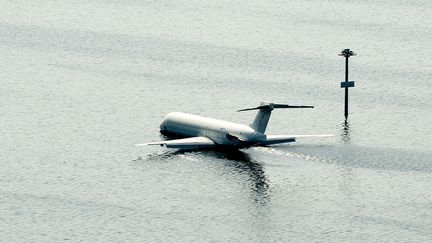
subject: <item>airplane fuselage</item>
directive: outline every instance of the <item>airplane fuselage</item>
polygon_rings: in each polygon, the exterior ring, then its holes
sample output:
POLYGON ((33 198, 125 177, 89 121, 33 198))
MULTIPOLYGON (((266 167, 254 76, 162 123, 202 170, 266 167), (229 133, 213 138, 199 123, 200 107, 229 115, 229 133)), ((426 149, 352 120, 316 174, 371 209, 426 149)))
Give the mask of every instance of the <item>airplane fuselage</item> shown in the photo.
POLYGON ((185 149, 205 149, 218 147, 239 148, 247 148, 253 146, 265 146, 277 144, 295 142, 297 138, 314 137, 327 137, 333 135, 274 135, 264 134, 269 121, 272 110, 282 108, 313 108, 313 106, 295 106, 284 104, 265 102, 261 102, 260 106, 252 108, 242 109, 237 111, 259 110, 250 126, 201 116, 178 112, 169 113, 164 119, 160 126, 161 133, 168 135, 174 135, 181 138, 165 140, 165 141, 136 144, 136 146, 155 145, 164 146, 168 148, 185 149))
POLYGON ((172 112, 166 116, 160 126, 160 129, 162 133, 174 134, 183 137, 205 137, 209 138, 219 145, 225 146, 248 147, 258 142, 266 140, 266 135, 256 131, 249 126, 245 125, 201 116, 178 112, 172 112))

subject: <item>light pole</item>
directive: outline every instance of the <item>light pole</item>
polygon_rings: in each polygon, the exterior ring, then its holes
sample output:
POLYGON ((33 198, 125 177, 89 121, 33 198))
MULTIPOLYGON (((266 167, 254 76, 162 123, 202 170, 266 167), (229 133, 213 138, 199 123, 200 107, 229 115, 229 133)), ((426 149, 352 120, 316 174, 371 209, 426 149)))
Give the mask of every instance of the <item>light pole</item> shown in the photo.
POLYGON ((349 49, 343 49, 339 55, 340 56, 344 56, 345 58, 345 82, 341 82, 341 88, 345 88, 345 106, 344 113, 346 120, 348 117, 348 88, 353 87, 355 82, 353 81, 349 81, 348 78, 348 60, 350 56, 355 56, 356 54, 352 51, 349 49))

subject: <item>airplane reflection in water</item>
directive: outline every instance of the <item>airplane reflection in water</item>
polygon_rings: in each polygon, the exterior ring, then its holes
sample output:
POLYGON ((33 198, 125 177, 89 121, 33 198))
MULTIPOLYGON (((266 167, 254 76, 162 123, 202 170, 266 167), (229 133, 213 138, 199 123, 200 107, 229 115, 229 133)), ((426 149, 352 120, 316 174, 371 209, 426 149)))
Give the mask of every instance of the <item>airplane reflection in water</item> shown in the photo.
POLYGON ((173 151, 169 151, 159 154, 151 154, 144 158, 139 157, 136 161, 166 161, 171 158, 175 158, 181 155, 188 155, 192 156, 197 155, 203 155, 222 160, 224 165, 230 170, 234 170, 243 175, 247 175, 251 184, 250 190, 252 193, 252 198, 256 203, 265 204, 269 198, 269 187, 267 178, 266 178, 264 169, 262 164, 253 159, 249 154, 237 149, 231 149, 223 147, 225 148, 202 149, 195 151, 189 149, 185 150, 181 149, 173 151))
POLYGON ((251 126, 189 114, 178 112, 174 112, 167 115, 160 126, 160 130, 162 134, 173 135, 183 137, 182 139, 176 139, 165 141, 141 144, 136 144, 136 146, 151 145, 155 145, 166 146, 167 148, 190 149, 196 149, 222 147, 239 148, 247 148, 253 146, 265 146, 275 144, 294 142, 299 138, 312 137, 328 137, 334 135, 268 135, 264 133, 266 129, 273 109, 282 108, 313 108, 313 106, 295 106, 283 104, 278 104, 266 102, 261 102, 260 106, 254 108, 242 109, 237 111, 259 110, 251 126))

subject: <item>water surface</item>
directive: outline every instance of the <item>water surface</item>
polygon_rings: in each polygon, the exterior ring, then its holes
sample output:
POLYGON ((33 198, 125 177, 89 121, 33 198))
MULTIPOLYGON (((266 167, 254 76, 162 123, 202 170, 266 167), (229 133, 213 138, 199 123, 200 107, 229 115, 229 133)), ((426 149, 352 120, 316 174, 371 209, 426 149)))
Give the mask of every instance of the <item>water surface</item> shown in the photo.
POLYGON ((0 159, 0 233, 4 242, 57 242, 62 240, 93 242, 122 241, 225 241, 263 242, 280 241, 380 241, 432 241, 432 194, 429 189, 432 182, 432 97, 429 86, 432 66, 432 25, 429 15, 432 5, 429 1, 316 1, 264 1, 253 3, 183 1, 26 1, 0 2, 0 106, 2 139, 0 159), (157 127, 168 112, 182 111, 249 124, 253 119, 255 112, 236 113, 238 109, 256 106, 262 100, 302 105, 316 105, 314 110, 275 110, 267 131, 271 134, 335 134, 335 138, 300 140, 294 144, 237 151, 211 151, 179 152, 156 147, 134 147, 133 144, 161 140, 157 127), (342 48, 352 48, 358 55, 350 59, 350 78, 356 81, 356 87, 350 91, 350 118, 346 124, 343 115, 343 91, 338 87, 344 76, 344 59, 336 55, 342 48))

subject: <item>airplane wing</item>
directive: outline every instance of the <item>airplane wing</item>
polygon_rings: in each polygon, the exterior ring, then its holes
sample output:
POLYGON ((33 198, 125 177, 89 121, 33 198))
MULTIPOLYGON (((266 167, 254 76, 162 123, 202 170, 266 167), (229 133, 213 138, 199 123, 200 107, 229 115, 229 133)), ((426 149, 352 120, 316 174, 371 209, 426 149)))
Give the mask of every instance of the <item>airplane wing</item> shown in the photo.
POLYGON ((177 139, 158 142, 147 143, 141 144, 137 144, 134 146, 138 146, 155 145, 165 146, 168 148, 189 149, 209 148, 214 147, 217 145, 215 142, 210 139, 206 137, 190 137, 192 138, 177 139))
POLYGON ((266 137, 266 141, 265 141, 260 142, 256 145, 261 146, 276 144, 282 143, 295 142, 297 138, 302 138, 321 137, 332 137, 335 135, 267 135, 266 137))

